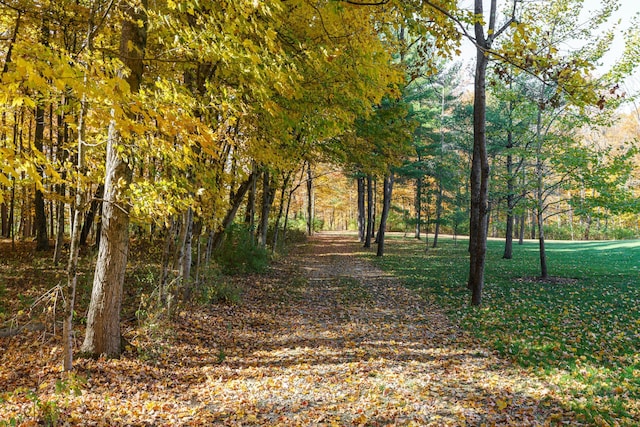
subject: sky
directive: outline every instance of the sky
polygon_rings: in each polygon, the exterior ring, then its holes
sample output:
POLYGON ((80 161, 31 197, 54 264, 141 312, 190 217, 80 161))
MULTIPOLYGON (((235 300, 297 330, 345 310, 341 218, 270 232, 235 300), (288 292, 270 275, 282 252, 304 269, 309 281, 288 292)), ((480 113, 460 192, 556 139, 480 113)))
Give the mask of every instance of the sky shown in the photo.
MULTIPOLYGON (((640 13, 640 0, 618 0, 620 7, 609 22, 616 32, 616 37, 610 48, 609 52, 603 59, 603 65, 602 69, 608 69, 623 52, 624 48, 623 31, 630 26, 632 17, 640 13)), ((470 42, 464 40, 462 58, 467 63, 466 68, 472 70, 475 59, 475 50, 470 42)), ((625 90, 630 93, 640 92, 640 69, 639 69, 624 82, 625 90)), ((584 0, 582 14, 588 20, 589 12, 601 8, 601 0, 584 0)), ((462 7, 472 9, 473 5, 473 0, 465 0, 460 2, 462 7)), ((485 9, 489 8, 489 1, 485 0, 485 9)), ((503 0, 499 0, 499 5, 505 4, 503 0)))

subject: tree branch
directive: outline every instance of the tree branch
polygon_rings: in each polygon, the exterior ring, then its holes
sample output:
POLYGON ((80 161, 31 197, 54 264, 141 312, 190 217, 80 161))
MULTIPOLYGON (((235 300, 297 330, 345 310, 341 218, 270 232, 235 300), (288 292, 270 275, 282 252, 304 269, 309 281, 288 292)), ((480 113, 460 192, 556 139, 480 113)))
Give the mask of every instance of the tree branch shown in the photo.
POLYGON ((361 2, 353 0, 341 0, 342 2, 353 5, 362 6, 376 6, 388 4, 390 0, 383 0, 368 2, 370 1, 365 1, 361 2))

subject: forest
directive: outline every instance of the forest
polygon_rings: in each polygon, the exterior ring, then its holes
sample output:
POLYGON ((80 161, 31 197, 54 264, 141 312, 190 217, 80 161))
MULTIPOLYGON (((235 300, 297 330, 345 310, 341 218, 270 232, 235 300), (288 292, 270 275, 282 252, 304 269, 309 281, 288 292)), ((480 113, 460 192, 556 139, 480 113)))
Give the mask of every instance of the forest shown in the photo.
MULTIPOLYGON (((533 425, 574 422, 590 425, 631 425, 638 414, 639 362, 627 353, 640 345, 631 328, 639 319, 611 320, 625 337, 613 361, 577 344, 513 343, 520 330, 496 330, 486 316, 500 317, 499 303, 509 315, 524 316, 516 300, 498 300, 495 294, 510 289, 505 273, 530 286, 585 287, 580 278, 591 266, 568 267, 607 252, 605 242, 629 240, 629 252, 618 254, 623 263, 637 255, 633 239, 640 239, 640 112, 632 83, 640 67, 640 16, 618 23, 619 0, 600 1, 595 8, 583 0, 536 1, 368 0, 0 0, 0 347, 3 352, 0 385, 0 425, 211 425, 533 425), (259 368, 271 340, 291 333, 278 329, 276 319, 310 329, 294 350, 322 345, 321 334, 330 332, 346 361, 347 383, 370 376, 372 397, 359 409, 313 404, 313 389, 292 403, 256 397, 251 405, 213 408, 222 394, 232 403, 244 386, 213 384, 212 375, 225 376, 223 369, 259 368), (369 343, 416 339, 407 332, 430 324, 441 348, 487 360, 483 368, 459 365, 448 378, 447 364, 427 369, 446 377, 445 395, 465 383, 500 382, 486 377, 488 365, 510 363, 499 397, 490 388, 469 390, 459 412, 443 400, 419 408, 415 387, 381 372, 394 369, 392 362, 430 363, 429 346, 420 355, 381 350, 369 343), (569 369, 581 373, 580 360, 602 362, 600 398, 585 404, 579 392, 567 403, 553 374, 519 370, 561 359, 573 349, 569 369), (135 390, 180 366, 180 343, 185 344, 184 367, 172 387, 194 387, 201 380, 217 391, 190 396, 193 405, 148 390, 120 414, 115 403, 99 403, 111 386, 135 390), (366 305, 388 310, 390 327, 349 335, 356 325, 381 320, 366 305), (295 311, 325 320, 325 333, 294 317, 295 311), (446 266, 431 258, 446 253, 457 262, 446 266), (409 268, 424 279, 449 277, 451 282, 419 282, 409 268), (405 286, 380 284, 388 273, 405 286), (548 346, 546 358, 523 357, 548 346), (332 327, 348 318, 343 337, 332 327), (481 369, 474 380, 456 375, 481 369), (139 379, 121 384, 119 375, 139 379)), ((637 265, 619 271, 615 261, 592 273, 617 289, 594 289, 634 299, 637 265)), ((317 352, 307 382, 327 375, 315 367, 332 358, 317 352)), ((552 298, 563 300, 574 293, 554 290, 543 305, 555 314, 552 298)))

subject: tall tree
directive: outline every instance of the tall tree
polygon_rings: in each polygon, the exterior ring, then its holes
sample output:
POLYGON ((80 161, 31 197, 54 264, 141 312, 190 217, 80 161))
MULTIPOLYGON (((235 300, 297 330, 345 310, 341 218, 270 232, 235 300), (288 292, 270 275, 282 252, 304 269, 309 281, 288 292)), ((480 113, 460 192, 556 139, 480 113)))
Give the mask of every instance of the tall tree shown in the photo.
MULTIPOLYGON (((116 122, 115 111, 109 127, 106 152, 106 168, 100 245, 97 259, 85 336, 81 351, 86 354, 97 355, 105 354, 110 357, 118 357, 121 351, 120 313, 129 243, 129 212, 123 194, 131 178, 131 166, 123 156, 122 137, 116 122)), ((123 18, 120 37, 119 58, 127 69, 122 71, 131 94, 135 94, 140 88, 144 66, 144 57, 147 40, 147 0, 143 0, 138 4, 131 2, 123 2, 120 7, 123 18)))
POLYGON ((474 138, 470 185, 471 191, 470 226, 469 248, 470 258, 470 268, 467 287, 472 291, 472 305, 480 305, 484 283, 484 276, 486 252, 487 226, 489 187, 489 164, 486 140, 486 78, 487 66, 490 58, 489 53, 496 38, 506 30, 515 19, 516 1, 514 0, 511 16, 504 25, 497 29, 497 0, 491 0, 488 25, 485 33, 483 20, 485 16, 482 0, 475 0, 474 5, 475 22, 474 27, 476 50, 476 62, 474 84, 474 107, 473 120, 474 138))

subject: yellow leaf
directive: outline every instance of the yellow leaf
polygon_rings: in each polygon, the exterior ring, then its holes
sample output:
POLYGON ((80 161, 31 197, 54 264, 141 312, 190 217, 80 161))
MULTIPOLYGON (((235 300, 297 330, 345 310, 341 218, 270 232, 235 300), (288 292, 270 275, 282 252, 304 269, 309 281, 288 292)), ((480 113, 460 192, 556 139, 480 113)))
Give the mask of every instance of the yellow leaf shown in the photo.
POLYGON ((505 409, 508 405, 507 401, 501 399, 497 399, 499 400, 496 400, 496 404, 499 410, 501 411, 505 409))

